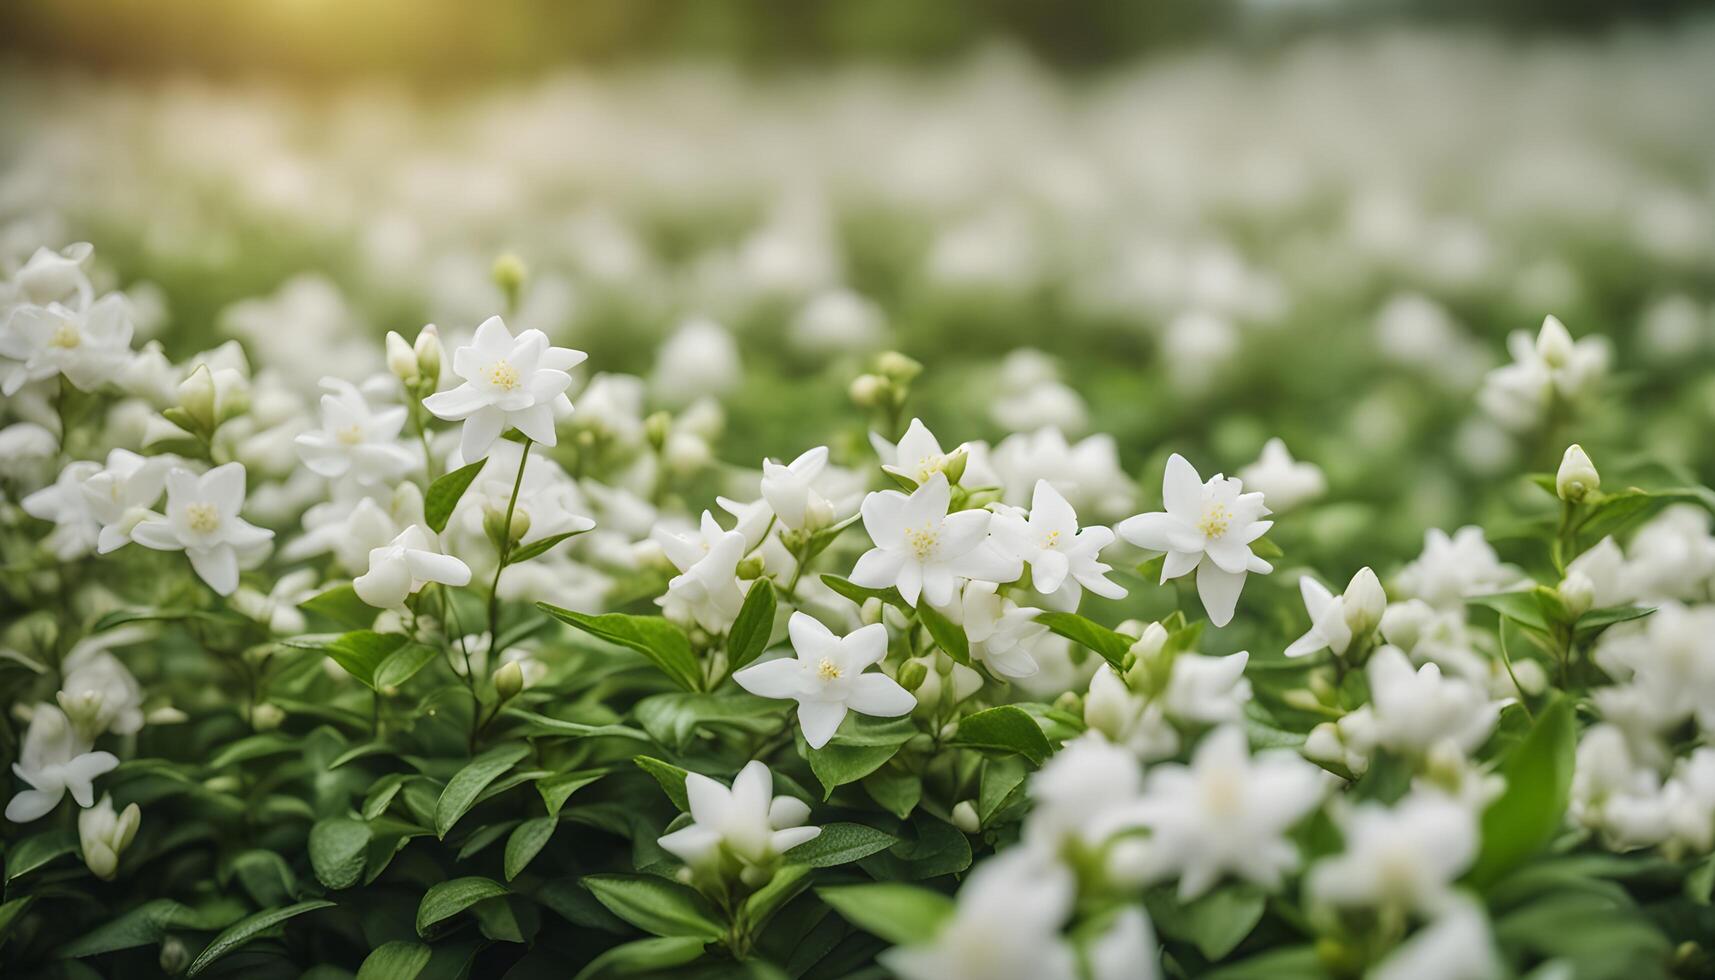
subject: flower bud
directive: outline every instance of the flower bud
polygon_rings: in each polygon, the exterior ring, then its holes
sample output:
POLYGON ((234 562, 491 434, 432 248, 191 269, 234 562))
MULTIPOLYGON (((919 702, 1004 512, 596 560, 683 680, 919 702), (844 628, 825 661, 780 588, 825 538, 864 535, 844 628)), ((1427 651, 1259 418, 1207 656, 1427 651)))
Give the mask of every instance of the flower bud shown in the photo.
POLYGON ((494 684, 496 692, 501 701, 506 701, 518 695, 526 686, 522 666, 516 661, 507 661, 494 674, 494 684))
POLYGON ((947 456, 942 466, 942 471, 950 484, 958 485, 967 467, 969 455, 967 449, 961 448, 947 456))
POLYGON ((169 935, 163 940, 158 959, 159 966, 164 973, 170 976, 179 975, 187 968, 191 960, 191 954, 182 940, 175 936, 169 935))
POLYGON ((860 609, 860 618, 865 625, 870 625, 881 622, 884 614, 884 603, 879 598, 870 597, 865 599, 860 609))
POLYGON ((848 393, 853 403, 860 408, 875 408, 882 404, 890 383, 885 378, 872 374, 863 374, 854 379, 849 386, 848 393))
POLYGON ((952 811, 952 822, 962 832, 968 834, 978 833, 981 829, 981 823, 978 811, 971 800, 964 800, 956 804, 952 811))
POLYGON ((1565 453, 1556 476, 1556 492, 1562 500, 1572 503, 1582 502, 1588 495, 1598 490, 1600 485, 1600 476, 1591 459, 1578 444, 1571 444, 1565 453))
POLYGON ((85 861, 91 872, 103 880, 113 880, 119 856, 131 843, 140 822, 140 809, 136 803, 132 803, 119 813, 115 813, 110 795, 104 795, 97 805, 80 811, 78 815, 78 827, 80 844, 85 861))
POLYGON ((1574 342, 1568 330, 1558 318, 1551 314, 1546 316, 1536 340, 1537 353, 1550 368, 1558 368, 1566 364, 1573 352, 1574 342))
POLYGON ((198 364, 178 387, 178 406, 195 425, 205 432, 212 430, 215 426, 216 400, 216 389, 212 373, 206 365, 198 364))
POLYGON ((909 660, 899 668, 896 678, 897 683, 908 692, 916 692, 927 679, 929 670, 920 660, 909 660))
POLYGON ((658 411, 646 417, 644 426, 646 437, 651 447, 658 451, 663 448, 671 432, 672 422, 671 416, 666 411, 658 411))
POLYGON ((1575 619, 1589 610, 1593 606, 1595 589, 1592 580, 1583 572, 1574 570, 1569 572, 1557 588, 1557 594, 1569 615, 1575 619))
POLYGON ((491 268, 491 276, 494 282, 506 296, 509 304, 515 305, 520 291, 528 276, 528 269, 522 258, 513 252, 504 252, 496 257, 491 268))
POLYGON ((431 383, 438 382, 442 371, 443 351, 437 328, 434 324, 427 324, 420 331, 413 346, 416 363, 423 377, 431 383))
POLYGON ((417 356, 411 347, 397 331, 388 331, 385 341, 386 361, 390 372, 401 381, 407 384, 415 384, 420 378, 420 364, 417 356))
POLYGON ((268 702, 264 702, 255 706, 252 712, 252 727, 259 732, 268 731, 278 728, 283 722, 285 718, 285 712, 278 706, 268 702))
POLYGON ((739 579, 746 581, 752 581, 762 576, 765 570, 763 558, 753 555, 740 560, 736 566, 736 574, 739 579))
POLYGON ((1370 567, 1366 566, 1358 571, 1349 582, 1342 596, 1342 607, 1346 624, 1355 637, 1363 636, 1376 628, 1385 612, 1387 605, 1386 594, 1378 578, 1370 567))
POLYGON ((514 546, 521 542, 530 529, 531 521, 526 511, 514 509, 509 523, 505 510, 497 506, 489 505, 484 508, 482 526, 485 534, 497 548, 514 546))
POLYGON ((807 497, 804 515, 803 530, 810 532, 821 530, 834 523, 835 513, 834 506, 820 494, 813 491, 807 497))
POLYGON ((921 374, 923 367, 921 363, 908 356, 896 351, 886 351, 879 355, 876 362, 878 372, 886 378, 898 384, 908 384, 921 374))

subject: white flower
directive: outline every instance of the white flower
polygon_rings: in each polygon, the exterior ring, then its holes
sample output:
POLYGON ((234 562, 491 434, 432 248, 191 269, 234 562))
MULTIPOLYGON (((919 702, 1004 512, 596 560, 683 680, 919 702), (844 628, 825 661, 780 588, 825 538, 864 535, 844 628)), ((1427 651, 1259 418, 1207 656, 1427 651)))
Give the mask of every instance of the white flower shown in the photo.
POLYGON ((128 669, 113 655, 96 646, 81 646, 74 649, 62 666, 64 679, 55 700, 83 737, 92 739, 109 731, 122 735, 135 734, 144 724, 142 687, 128 669))
POLYGON ((1514 361, 1488 373, 1478 394, 1478 404, 1501 424, 1517 431, 1540 425, 1555 397, 1572 402, 1585 395, 1606 372, 1610 351, 1604 338, 1595 335, 1574 342, 1567 328, 1551 314, 1544 321, 1534 342, 1525 331, 1516 331, 1509 335, 1506 343, 1514 361))
POLYGON ((94 252, 90 243, 73 243, 58 252, 46 247, 38 247, 5 285, 8 289, 0 289, 0 302, 7 301, 42 305, 59 302, 76 309, 82 309, 90 305, 93 289, 84 267, 94 252))
POLYGON ((1638 530, 1633 536, 1628 549, 1627 580, 1637 599, 1644 601, 1675 599, 1687 601, 1706 601, 1715 572, 1715 539, 1709 535, 1710 515, 1702 508, 1691 503, 1670 506, 1638 530))
POLYGON ((1028 434, 1017 431, 1003 439, 993 450, 991 463, 1004 490, 1005 503, 1021 506, 1028 502, 1038 480, 1046 479, 1079 511, 1104 517, 1119 517, 1132 511, 1136 491, 1130 478, 1120 466, 1116 442, 1110 435, 1096 433, 1071 445, 1060 429, 1049 425, 1028 434))
POLYGON ((1247 572, 1272 572, 1272 565, 1253 554, 1250 545, 1273 525, 1259 518, 1269 513, 1260 493, 1243 493, 1241 481, 1216 475, 1205 484, 1189 462, 1177 453, 1171 456, 1165 469, 1163 495, 1165 511, 1134 516, 1120 523, 1117 529, 1121 537, 1142 548, 1165 553, 1161 582, 1196 571, 1199 595, 1214 625, 1223 627, 1230 621, 1247 572))
MULTIPOLYGON (((338 499, 313 506, 305 513, 302 522, 306 532, 282 548, 281 557, 290 562, 331 552, 339 566, 352 575, 362 574, 368 567, 368 553, 375 548, 384 546, 406 527, 425 521, 422 490, 415 483, 405 482, 381 501, 368 497, 352 501, 338 499)), ((474 484, 466 493, 467 499, 476 488, 474 484)))
POLYGON ((89 391, 118 378, 130 361, 133 329, 123 297, 113 293, 83 310, 75 310, 55 302, 45 306, 27 305, 15 308, 0 325, 0 354, 18 363, 0 365, 0 393, 10 398, 27 382, 62 375, 78 389, 89 391))
POLYGON ((668 618, 683 624, 693 622, 712 633, 721 634, 729 629, 742 607, 745 594, 737 578, 737 566, 752 547, 742 530, 723 531, 710 512, 704 511, 698 532, 686 535, 675 534, 659 526, 650 535, 681 573, 669 582, 667 593, 656 600, 668 618))
POLYGON ((150 510, 159 499, 164 489, 167 471, 175 462, 172 457, 145 457, 124 449, 114 449, 108 455, 105 468, 87 478, 81 487, 91 515, 101 524, 97 546, 97 553, 106 554, 130 542, 132 527, 152 514, 150 510))
POLYGON ((1468 754, 1480 746, 1493 730, 1502 704, 1490 700, 1485 690, 1463 679, 1443 677, 1438 666, 1432 662, 1415 669, 1405 652, 1391 646, 1381 646, 1372 655, 1367 668, 1377 744, 1397 752, 1419 755, 1445 739, 1468 754))
POLYGON ((880 491, 868 494, 861 507, 864 526, 876 547, 862 555, 851 573, 851 581, 867 588, 880 589, 895 585, 909 604, 916 605, 920 596, 933 606, 944 607, 953 600, 960 577, 1007 583, 1022 573, 1018 561, 999 554, 987 540, 992 514, 979 509, 949 513, 950 488, 946 475, 935 469, 909 497, 897 491, 880 491))
POLYGON ((404 605, 407 598, 431 582, 462 588, 471 581, 471 569, 457 557, 441 553, 434 545, 425 527, 413 524, 405 529, 388 544, 372 550, 369 555, 367 572, 357 577, 352 584, 359 597, 367 604, 385 609, 395 609, 404 605))
POLYGON ((688 773, 685 783, 692 823, 659 839, 658 844, 696 870, 713 870, 727 854, 744 867, 764 865, 783 853, 818 836, 822 828, 802 826, 810 813, 808 804, 789 796, 772 797, 772 773, 762 761, 751 761, 738 774, 730 788, 700 773, 688 773))
POLYGON ((304 632, 306 628, 306 618, 297 606, 318 592, 319 574, 313 569, 303 568, 282 575, 266 594, 242 585, 229 599, 232 608, 251 619, 269 628, 273 634, 287 636, 304 632))
POLYGON ((1556 493, 1563 500, 1574 503, 1582 501, 1585 497, 1599 489, 1601 476, 1586 451, 1578 444, 1574 443, 1567 448, 1556 474, 1556 493))
POLYGON ((1100 935, 1086 941, 1085 949, 1089 968, 1089 980, 1158 980, 1161 974, 1159 965, 1160 953, 1151 924, 1144 910, 1134 905, 1121 909, 1100 935))
POLYGON ((1252 697, 1251 683, 1244 676, 1249 652, 1241 651, 1230 655, 1215 657, 1186 652, 1175 655, 1167 686, 1161 697, 1162 708, 1169 717, 1184 722, 1208 725, 1242 720, 1244 706, 1252 697))
POLYGON ((1326 480, 1321 470, 1314 463, 1296 461, 1280 438, 1272 438, 1264 446, 1258 460, 1240 470, 1238 474, 1243 484, 1262 493, 1268 506, 1275 511, 1288 510, 1320 497, 1326 492, 1326 480))
POLYGON ((71 561, 88 554, 97 547, 101 526, 83 493, 83 483, 101 471, 100 464, 90 461, 76 461, 67 465, 61 472, 55 482, 24 497, 20 503, 23 510, 32 517, 53 522, 56 527, 43 542, 59 561, 71 561))
POLYGON ((1159 702, 1132 691, 1110 665, 1103 662, 1092 678, 1083 705, 1084 719, 1087 727, 1129 750, 1139 760, 1151 762, 1171 757, 1178 751, 1180 744, 1178 733, 1167 721, 1159 702))
POLYGON ((200 476, 179 466, 168 472, 166 515, 149 518, 137 524, 131 532, 133 541, 156 550, 184 550, 197 574, 217 593, 228 596, 237 588, 241 563, 260 558, 274 532, 252 525, 238 516, 245 497, 246 472, 242 463, 232 462, 213 468, 200 476))
POLYGON ((820 446, 807 451, 785 466, 765 458, 762 464, 763 474, 760 485, 761 494, 785 528, 792 530, 817 530, 832 523, 835 508, 812 486, 825 468, 828 457, 828 447, 820 446))
POLYGON ((1356 636, 1366 633, 1380 622, 1385 614, 1386 598, 1373 572, 1365 566, 1353 577, 1344 595, 1335 595, 1311 576, 1301 576, 1300 585, 1303 600, 1312 622, 1309 630, 1285 649, 1285 656, 1292 658, 1301 657, 1325 648, 1337 655, 1343 654, 1356 636))
POLYGON ((974 870, 959 890, 956 910, 930 943, 895 948, 880 954, 881 963, 904 980, 1072 980, 1079 976, 1075 954, 1059 932, 1071 913, 1076 895, 1076 882, 1068 869, 1027 848, 1014 848, 985 861, 974 870))
POLYGON ((742 368, 737 345, 730 333, 718 323, 705 318, 697 318, 685 322, 661 344, 650 380, 651 388, 661 400, 673 406, 684 405, 700 397, 721 395, 735 387, 742 378, 742 368))
MULTIPOLYGON (((1632 585, 1632 576, 1623 552, 1611 536, 1606 537, 1567 564, 1566 571, 1568 580, 1575 574, 1581 576, 1591 585, 1591 604, 1594 609, 1623 604, 1637 598, 1632 585)), ((1634 537, 1634 550, 1638 542, 1634 537)))
POLYGON ((1450 908, 1399 946, 1368 974, 1368 980, 1493 980, 1508 975, 1497 955, 1488 921, 1482 909, 1472 901, 1455 902, 1450 908))
POLYGON ((1575 823, 1601 833, 1608 848, 1621 851, 1650 846, 1664 841, 1671 833, 1669 808, 1661 792, 1660 778, 1655 771, 1640 763, 1621 728, 1609 723, 1599 723, 1586 730, 1578 743, 1568 812, 1575 823))
POLYGON ((1059 853, 1067 840, 1074 840, 1090 849, 1100 849, 1113 835, 1138 826, 1136 805, 1143 787, 1143 770, 1136 756, 1099 735, 1087 735, 1067 742, 1029 781, 1028 790, 1033 806, 1025 827, 1027 843, 1047 853, 1059 853))
POLYGON ((1453 896, 1453 882, 1469 868, 1477 853, 1479 837, 1476 816, 1469 808, 1435 792, 1413 792, 1390 808, 1373 802, 1359 803, 1340 821, 1344 840, 1344 851, 1311 867, 1305 884, 1316 901, 1343 906, 1390 907, 1431 915, 1447 907, 1453 896))
POLYGON ((1320 804, 1326 785, 1323 772, 1291 751, 1269 750, 1250 756, 1242 728, 1227 725, 1209 734, 1194 752, 1190 765, 1162 762, 1149 771, 1144 797, 1139 806, 1139 822, 1153 831, 1145 860, 1145 874, 1152 879, 1179 875, 1178 895, 1186 902, 1202 894, 1228 873, 1270 888, 1278 887, 1282 874, 1297 865, 1298 854, 1285 832, 1320 804))
POLYGON ((78 826, 80 845, 84 861, 92 873, 104 880, 111 880, 116 872, 119 855, 130 845, 140 824, 140 809, 137 803, 131 803, 121 812, 116 814, 109 794, 104 794, 99 803, 78 813, 78 826))
POLYGON ((1672 776, 1664 787, 1669 822, 1675 839, 1692 853, 1707 853, 1715 843, 1715 748, 1700 747, 1677 762, 1672 776))
POLYGON ((1124 598, 1127 590, 1105 577, 1111 567, 1099 560, 1100 551, 1114 540, 1114 532, 1104 526, 1079 527, 1075 511, 1060 492, 1046 480, 1037 481, 1028 517, 1010 510, 996 513, 990 524, 995 544, 1001 552, 1030 566, 1033 589, 1046 596, 1065 590, 1070 594, 1065 603, 1074 609, 1084 587, 1107 599, 1124 598))
POLYGON ((1715 606, 1687 606, 1671 600, 1662 604, 1638 629, 1605 633, 1597 645, 1595 661, 1617 681, 1629 681, 1644 697, 1644 705, 1658 730, 1664 730, 1694 714, 1705 731, 1715 732, 1715 606))
POLYGON ((1394 580, 1399 591, 1408 597, 1419 598, 1440 609, 1461 608, 1468 597, 1502 591, 1520 580, 1517 570, 1502 564, 1492 547, 1487 542, 1482 528, 1473 525, 1460 528, 1451 536, 1438 528, 1426 531, 1423 552, 1400 571, 1394 580))
POLYGON ((464 383, 449 391, 435 393, 424 400, 424 407, 442 420, 464 421, 460 453, 467 462, 481 458, 509 425, 531 439, 549 447, 556 444, 555 408, 570 412, 571 404, 565 393, 572 380, 567 372, 587 358, 584 352, 550 346, 547 336, 539 330, 527 329, 514 338, 500 317, 494 315, 477 327, 472 343, 455 349, 452 370, 464 383))
POLYGON ((997 674, 1014 679, 1034 676, 1040 669, 1037 656, 1042 644, 1051 637, 1049 629, 1035 620, 1042 610, 1031 607, 1021 607, 1010 599, 998 594, 997 587, 993 582, 971 581, 964 586, 960 602, 953 607, 969 641, 972 659, 980 661, 997 674))
POLYGON ((805 612, 793 612, 787 627, 796 657, 776 659, 747 667, 733 674, 734 681, 746 691, 765 698, 788 699, 798 701, 798 717, 806 742, 814 749, 822 748, 834 734, 849 710, 875 717, 895 717, 909 714, 916 706, 916 698, 885 673, 865 670, 885 658, 888 642, 887 627, 880 623, 864 626, 843 637, 836 636, 823 624, 805 612))
POLYGON ((407 410, 403 405, 374 410, 356 386, 338 378, 329 377, 322 380, 322 385, 328 392, 321 397, 321 428, 298 434, 294 440, 299 456, 310 470, 333 480, 350 475, 358 485, 380 486, 395 483, 418 464, 418 456, 397 441, 406 420, 407 410))
POLYGON ((107 751, 92 751, 89 741, 79 734, 63 712, 53 705, 39 704, 33 709, 17 762, 12 766, 15 774, 32 788, 20 792, 11 799, 5 810, 6 819, 16 823, 31 822, 53 810, 68 790, 80 807, 94 804, 93 779, 117 767, 118 759, 107 751))
MULTIPOLYGON (((970 445, 962 445, 950 453, 944 453, 937 438, 919 419, 913 418, 897 444, 891 444, 875 433, 870 434, 871 443, 881 461, 882 470, 921 485, 937 474, 943 474, 964 453, 965 467, 969 471, 970 445)), ((962 478, 951 482, 965 482, 962 478)))

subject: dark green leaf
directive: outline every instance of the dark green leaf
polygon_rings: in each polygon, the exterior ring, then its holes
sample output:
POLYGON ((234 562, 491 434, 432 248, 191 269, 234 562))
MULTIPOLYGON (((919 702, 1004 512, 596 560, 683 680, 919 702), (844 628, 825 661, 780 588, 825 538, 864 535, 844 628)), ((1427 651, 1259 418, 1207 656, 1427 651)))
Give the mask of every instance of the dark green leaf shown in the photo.
POLYGON ((367 849, 371 836, 369 824, 341 815, 319 821, 311 829, 308 846, 312 868, 318 881, 330 889, 344 889, 355 885, 361 877, 365 866, 367 849))
POLYGON ((967 747, 1017 753, 1036 765, 1040 765, 1052 753, 1052 748, 1036 721, 1024 710, 1012 705, 1003 705, 972 714, 961 720, 951 743, 967 747))
POLYGON ((485 899, 507 894, 506 888, 491 879, 479 877, 463 877, 438 883, 430 888, 421 900, 416 917, 416 929, 419 935, 427 938, 430 928, 485 899))
POLYGON ((518 548, 508 556, 507 565, 517 564, 528 561, 545 553, 564 541, 583 533, 583 531, 569 531, 546 537, 518 548))
POLYGON ((265 932, 298 915, 325 908, 333 907, 336 903, 321 899, 302 902, 282 908, 264 910, 237 922, 216 936, 191 964, 187 972, 187 976, 195 976, 226 954, 246 944, 265 932))
POLYGON ((931 942, 954 910, 953 900, 942 894, 922 887, 899 883, 872 883, 819 888, 816 894, 849 922, 896 946, 931 942))
POLYGON ((652 776, 679 810, 688 812, 689 806, 687 793, 685 786, 687 771, 664 761, 647 756, 638 756, 633 759, 634 763, 652 776))
POLYGON ((678 685, 689 692, 699 690, 702 685, 701 671, 684 631, 659 616, 635 616, 617 613, 590 615, 538 602, 538 608, 556 618, 604 640, 630 648, 644 655, 678 685))
POLYGON ((1599 609, 1593 609, 1586 612, 1577 619, 1575 627, 1580 632, 1601 630, 1613 625, 1646 617, 1655 611, 1654 607, 1634 606, 1616 606, 1599 609))
POLYGON ((367 629, 373 625, 380 610, 366 603, 358 597, 353 586, 347 584, 330 589, 311 597, 298 605, 300 609, 320 615, 348 629, 367 629))
POLYGON ((1095 652, 1117 669, 1122 667, 1124 659, 1133 642, 1131 638, 1100 625, 1076 613, 1044 612, 1036 616, 1036 621, 1058 635, 1065 637, 1095 652))
POLYGON ((724 934, 724 927, 716 920, 715 913, 697 893, 686 887, 654 877, 603 874, 585 876, 581 882, 610 911, 641 929, 657 936, 693 937, 709 941, 717 940, 724 934))
POLYGON ((506 879, 510 881, 523 871, 549 841, 558 822, 556 816, 545 816, 526 820, 514 829, 507 842, 504 853, 503 866, 506 879))
POLYGON ((485 752, 468 763, 451 778, 437 801, 435 812, 435 825, 437 836, 443 839, 456 823, 474 804, 478 796, 487 785, 530 753, 529 746, 518 743, 498 746, 485 752))
POLYGON ((633 976, 691 963, 701 957, 706 943, 700 938, 688 936, 640 938, 608 949, 578 972, 572 980, 601 980, 608 977, 633 976))
POLYGON ((922 779, 915 774, 893 767, 885 767, 862 779, 862 784, 866 792, 887 811, 902 819, 908 816, 921 800, 923 790, 922 779))
POLYGON ((1576 748, 1577 728, 1570 700, 1560 697, 1539 715, 1530 733, 1504 759, 1499 770, 1506 780, 1505 790, 1482 814, 1482 848, 1470 878, 1480 885, 1487 885, 1547 845, 1562 824, 1569 797, 1576 748))
POLYGON ((600 779, 607 774, 605 770, 584 770, 557 774, 536 780, 536 787, 543 800, 549 815, 557 815, 566 801, 575 791, 600 779))
POLYGON ((855 584, 844 578, 830 574, 824 574, 819 577, 831 590, 849 599, 860 606, 869 599, 874 598, 901 609, 909 610, 911 607, 894 586, 879 590, 866 588, 855 584))
POLYGON ((395 940, 384 944, 373 951, 364 960, 357 973, 356 980, 414 980, 430 960, 432 951, 428 945, 406 940, 395 940))
POLYGON ((923 602, 919 606, 917 611, 920 620, 928 631, 938 647, 957 662, 966 666, 971 664, 968 639, 962 626, 954 623, 927 603, 923 602))
POLYGON ((1249 884, 1231 884, 1216 889, 1188 903, 1181 902, 1171 889, 1150 891, 1145 896, 1151 918, 1163 936, 1193 943, 1207 960, 1216 961, 1226 956, 1249 935, 1263 916, 1268 898, 1261 889, 1249 884))
POLYGON ((62 856, 79 852, 79 838, 77 833, 68 828, 41 832, 22 839, 8 848, 5 868, 7 883, 62 856))
POLYGON ((898 842, 898 838, 866 825, 854 823, 831 823, 823 826, 818 836, 787 851, 783 856, 787 862, 815 868, 831 867, 856 861, 889 848, 898 842))
POLYGON ((465 491, 481 471, 486 462, 486 458, 468 464, 436 479, 429 487, 424 499, 425 522, 436 534, 444 531, 454 509, 465 491))
POLYGON ((727 635, 728 672, 740 669, 756 660, 767 647, 773 631, 777 604, 772 581, 761 577, 750 588, 743 605, 727 635))
POLYGON ((1540 596, 1533 590, 1477 596, 1467 599, 1467 603, 1491 609, 1527 627, 1547 633, 1551 628, 1549 613, 1544 607, 1540 596))

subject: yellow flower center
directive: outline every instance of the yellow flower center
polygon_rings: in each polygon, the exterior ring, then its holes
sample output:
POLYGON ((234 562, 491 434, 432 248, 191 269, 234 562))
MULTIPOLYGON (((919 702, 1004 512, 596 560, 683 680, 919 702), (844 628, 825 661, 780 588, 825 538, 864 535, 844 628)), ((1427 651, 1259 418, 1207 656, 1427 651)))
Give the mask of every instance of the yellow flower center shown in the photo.
POLYGON ((1197 526, 1207 537, 1218 538, 1224 535, 1229 528, 1233 517, 1232 513, 1224 504, 1212 503, 1207 506, 1201 520, 1197 526))
POLYGON ((520 375, 516 368, 505 359, 501 358, 493 362, 487 370, 489 383, 494 387, 507 391, 511 391, 517 388, 520 382, 520 375))
POLYGON ((826 682, 842 677, 842 672, 838 666, 828 658, 824 657, 819 662, 817 669, 817 676, 826 682))
POLYGON ((1243 805, 1243 797, 1241 781, 1237 774, 1228 770, 1208 774, 1203 783, 1203 796, 1206 810, 1213 816, 1231 816, 1241 812, 1243 805))
POLYGON ((363 440, 363 432, 360 426, 355 423, 341 428, 337 431, 336 436, 341 443, 352 446, 360 444, 363 440))
POLYGON ((933 555, 938 548, 939 536, 938 529, 926 527, 919 529, 908 529, 904 534, 917 559, 924 560, 933 555))
POLYGON ((61 321, 56 328, 50 340, 52 346, 64 349, 74 349, 80 346, 82 341, 81 335, 74 324, 68 321, 61 321))
POLYGON ((199 533, 211 533, 220 526, 220 515, 218 510, 214 505, 206 503, 195 503, 185 506, 185 512, 186 522, 190 529, 199 533))
POLYGON ((1061 532, 1057 530, 1053 530, 1046 533, 1043 539, 1042 548, 1051 550, 1057 548, 1058 542, 1061 532))

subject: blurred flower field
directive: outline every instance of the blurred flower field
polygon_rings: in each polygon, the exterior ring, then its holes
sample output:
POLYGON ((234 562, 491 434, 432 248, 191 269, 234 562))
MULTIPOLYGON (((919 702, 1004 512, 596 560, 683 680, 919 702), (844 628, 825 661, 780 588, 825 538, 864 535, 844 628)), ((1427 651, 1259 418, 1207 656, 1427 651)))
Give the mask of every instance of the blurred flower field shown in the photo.
POLYGON ((6 784, 0 970, 9 976, 985 978, 1629 978, 1715 975, 1715 455, 1715 30, 1515 40, 1422 31, 1314 38, 1272 49, 1182 52, 1099 74, 1061 76, 1000 47, 941 71, 854 65, 759 75, 707 64, 561 72, 524 85, 426 92, 381 82, 330 88, 111 78, 15 62, 0 69, 0 680, 6 784))

